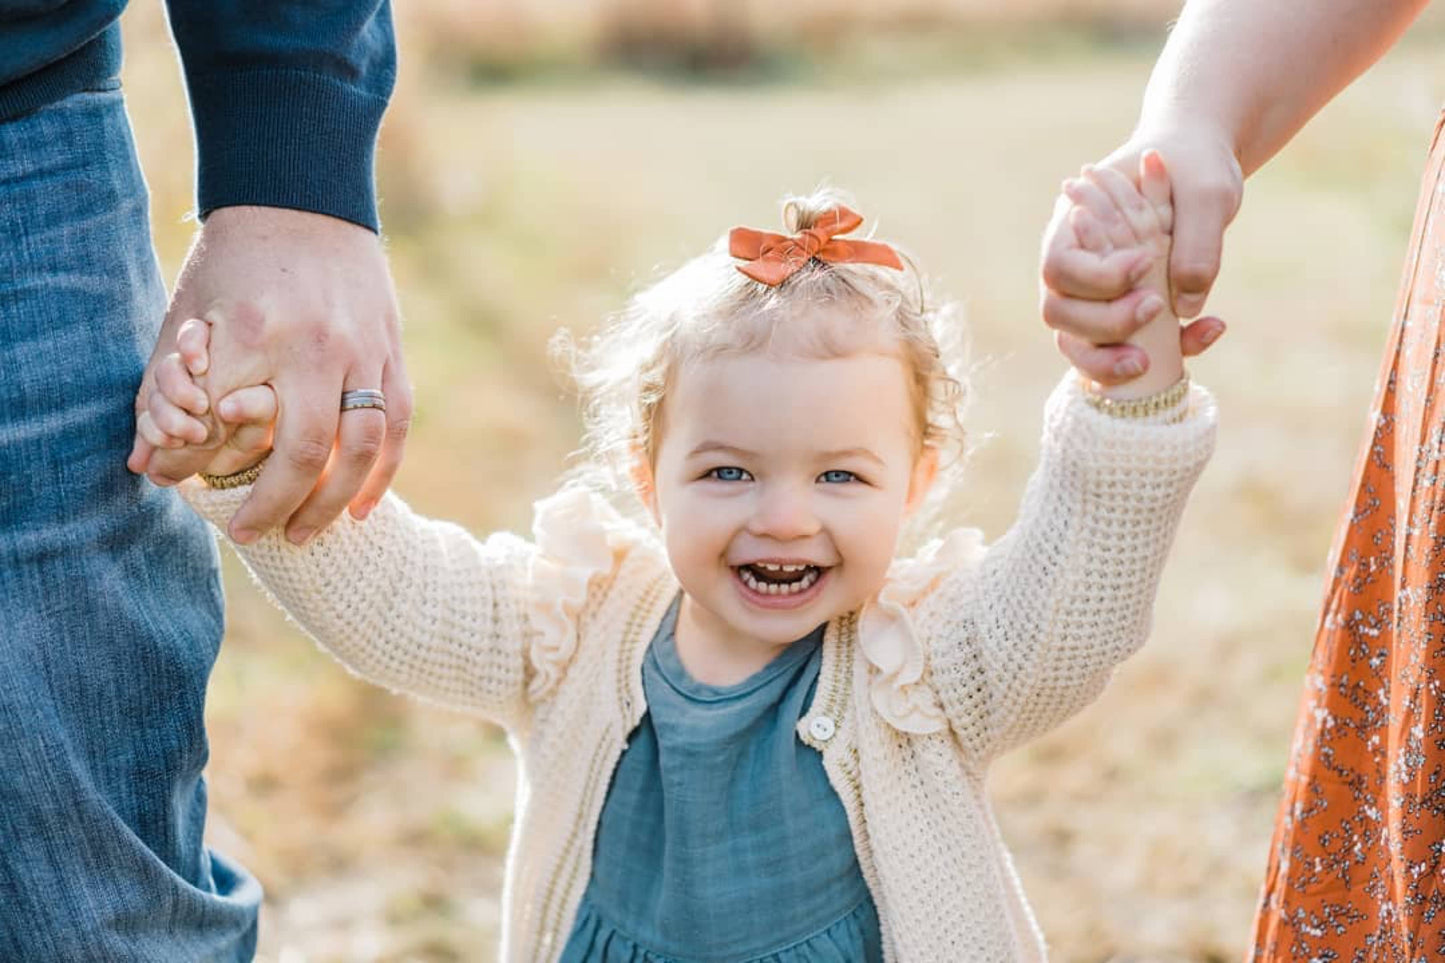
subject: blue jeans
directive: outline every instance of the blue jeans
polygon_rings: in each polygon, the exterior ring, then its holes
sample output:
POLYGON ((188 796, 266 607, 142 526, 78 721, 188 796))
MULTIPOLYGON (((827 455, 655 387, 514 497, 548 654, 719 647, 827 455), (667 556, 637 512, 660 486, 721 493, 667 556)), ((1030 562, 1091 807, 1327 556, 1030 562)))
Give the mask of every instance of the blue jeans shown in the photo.
POLYGON ((170 490, 157 489, 124 468, 133 432, 132 401, 163 316, 165 297, 149 234, 148 203, 119 89, 83 92, 0 126, 0 961, 244 961, 253 958, 261 887, 242 869, 202 845, 206 809, 204 695, 223 631, 216 547, 206 528, 170 490))

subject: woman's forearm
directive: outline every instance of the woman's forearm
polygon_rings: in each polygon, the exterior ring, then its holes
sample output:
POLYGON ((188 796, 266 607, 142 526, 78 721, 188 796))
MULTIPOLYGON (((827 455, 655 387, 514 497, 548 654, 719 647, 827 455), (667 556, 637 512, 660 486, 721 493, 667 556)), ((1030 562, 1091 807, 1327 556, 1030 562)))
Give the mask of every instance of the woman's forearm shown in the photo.
POLYGON ((1246 177, 1273 156, 1320 108, 1389 49, 1429 0, 1189 0, 1157 63, 1146 90, 1140 121, 1140 130, 1168 129, 1203 123, 1216 126, 1231 143, 1246 177))

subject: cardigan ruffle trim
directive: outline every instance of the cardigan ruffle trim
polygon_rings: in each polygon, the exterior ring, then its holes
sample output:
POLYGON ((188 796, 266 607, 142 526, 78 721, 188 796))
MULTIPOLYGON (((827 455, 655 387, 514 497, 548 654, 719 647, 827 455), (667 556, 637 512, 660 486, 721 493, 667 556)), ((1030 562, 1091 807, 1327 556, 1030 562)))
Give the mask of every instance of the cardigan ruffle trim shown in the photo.
POLYGON ((978 529, 957 528, 943 538, 930 541, 914 556, 893 561, 884 585, 863 613, 859 630, 859 643, 870 668, 869 698, 876 712, 898 730, 921 735, 944 730, 948 720, 938 697, 925 678, 927 670, 926 651, 913 626, 910 611, 944 575, 979 564, 985 552, 982 534, 978 529))
POLYGON ((636 524, 627 520, 597 492, 573 485, 534 503, 533 537, 539 551, 531 560, 529 574, 530 620, 537 635, 528 650, 533 672, 526 693, 533 703, 545 698, 556 688, 577 649, 579 637, 578 619, 587 601, 590 583, 594 578, 611 573, 619 557, 646 535, 636 524))

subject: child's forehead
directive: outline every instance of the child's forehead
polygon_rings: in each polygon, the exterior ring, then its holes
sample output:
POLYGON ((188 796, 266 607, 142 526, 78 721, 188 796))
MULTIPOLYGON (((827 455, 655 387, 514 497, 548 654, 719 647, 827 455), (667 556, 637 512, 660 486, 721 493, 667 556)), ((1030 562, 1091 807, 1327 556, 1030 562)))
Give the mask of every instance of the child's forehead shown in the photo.
POLYGON ((884 444, 896 435, 911 436, 911 408, 906 373, 902 359, 894 353, 872 351, 826 358, 763 352, 730 354, 695 360, 679 368, 664 405, 669 430, 687 438, 690 445, 702 444, 699 439, 750 449, 779 445, 830 450, 855 447, 858 443, 884 444))

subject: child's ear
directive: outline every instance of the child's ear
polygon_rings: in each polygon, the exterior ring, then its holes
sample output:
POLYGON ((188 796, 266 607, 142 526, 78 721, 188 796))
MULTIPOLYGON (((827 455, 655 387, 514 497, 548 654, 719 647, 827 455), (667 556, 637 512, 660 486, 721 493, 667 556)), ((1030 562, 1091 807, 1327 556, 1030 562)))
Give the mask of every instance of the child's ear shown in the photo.
POLYGON ((655 477, 646 452, 640 445, 633 445, 631 449, 629 471, 636 495, 660 526, 660 518, 656 495, 655 477))
POLYGON ((911 475, 905 505, 905 513, 911 514, 922 502, 930 490, 936 478, 939 465, 939 449, 933 446, 925 446, 916 460, 911 475))

